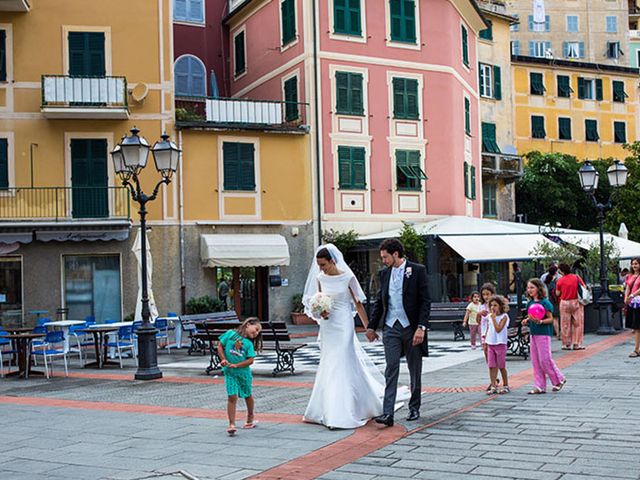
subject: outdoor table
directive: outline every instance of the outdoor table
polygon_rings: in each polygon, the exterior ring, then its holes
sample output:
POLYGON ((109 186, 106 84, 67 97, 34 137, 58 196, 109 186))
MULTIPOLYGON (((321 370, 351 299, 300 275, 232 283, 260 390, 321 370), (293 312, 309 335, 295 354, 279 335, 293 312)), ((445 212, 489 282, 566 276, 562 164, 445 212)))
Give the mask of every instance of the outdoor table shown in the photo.
POLYGON ((85 368, 90 367, 96 367, 100 369, 108 364, 119 365, 119 363, 108 360, 107 353, 106 340, 109 333, 112 333, 117 331, 119 327, 117 324, 104 324, 90 327, 80 330, 82 332, 92 334, 94 339, 95 352, 96 356, 96 361, 84 364, 85 368))
POLYGON ((11 334, 24 333, 29 333, 33 331, 33 327, 4 327, 4 328, 7 332, 11 334))
POLYGON ((28 378, 29 375, 44 375, 44 372, 40 371, 31 370, 30 363, 31 342, 35 339, 44 337, 46 334, 27 332, 20 333, 15 333, 7 335, 3 338, 11 339, 14 343, 16 347, 18 360, 18 370, 10 372, 6 375, 7 377, 16 376, 23 378, 28 378))
POLYGON ((64 352, 67 353, 70 351, 69 342, 69 327, 72 326, 83 325, 86 323, 84 321, 76 320, 66 320, 62 321, 53 321, 42 324, 47 327, 61 328, 64 336, 64 352))

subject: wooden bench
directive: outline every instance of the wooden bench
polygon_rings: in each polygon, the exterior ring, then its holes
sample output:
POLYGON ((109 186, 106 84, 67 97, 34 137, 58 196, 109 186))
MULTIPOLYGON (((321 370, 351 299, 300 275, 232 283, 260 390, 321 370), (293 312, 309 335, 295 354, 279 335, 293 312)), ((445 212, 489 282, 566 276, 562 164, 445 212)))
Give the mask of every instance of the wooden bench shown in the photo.
POLYGON ((231 321, 240 322, 235 311, 226 311, 224 312, 215 312, 196 314, 180 315, 179 320, 181 327, 184 331, 189 333, 190 345, 187 352, 189 356, 193 353, 200 353, 205 356, 207 349, 207 343, 197 336, 198 331, 196 323, 201 323, 207 321, 216 322, 231 321))
MULTIPOLYGON (((292 342, 285 322, 262 322, 263 351, 275 351, 277 356, 276 359, 276 365, 272 373, 273 376, 286 371, 293 373, 295 372, 294 361, 295 352, 307 345, 292 342)), ((213 321, 207 320, 194 323, 198 331, 194 335, 194 337, 208 346, 210 357, 210 362, 205 371, 206 375, 221 368, 219 355, 217 349, 219 338, 230 329, 235 329, 240 325, 240 321, 213 321)))
POLYGON ((454 341, 465 340, 465 336, 462 325, 466 311, 467 303, 463 302, 454 302, 446 303, 432 303, 429 320, 429 324, 440 323, 450 323, 453 327, 454 341))
POLYGON ((513 356, 522 356, 524 360, 528 360, 530 345, 529 328, 522 325, 521 320, 517 320, 515 325, 508 328, 508 335, 507 354, 513 356))

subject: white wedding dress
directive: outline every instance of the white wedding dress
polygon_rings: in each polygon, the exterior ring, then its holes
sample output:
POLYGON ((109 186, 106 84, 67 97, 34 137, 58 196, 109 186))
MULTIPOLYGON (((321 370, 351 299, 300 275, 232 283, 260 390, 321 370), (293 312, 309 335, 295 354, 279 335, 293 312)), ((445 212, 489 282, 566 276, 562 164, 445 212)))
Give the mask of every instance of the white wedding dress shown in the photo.
POLYGON ((331 428, 355 428, 365 425, 369 419, 382 414, 382 404, 384 393, 384 377, 364 351, 357 338, 354 326, 353 302, 350 291, 362 292, 355 277, 350 271, 333 276, 320 273, 317 277, 321 291, 333 299, 329 319, 317 319, 320 326, 319 340, 321 356, 311 397, 304 415, 304 421, 321 424, 331 428))

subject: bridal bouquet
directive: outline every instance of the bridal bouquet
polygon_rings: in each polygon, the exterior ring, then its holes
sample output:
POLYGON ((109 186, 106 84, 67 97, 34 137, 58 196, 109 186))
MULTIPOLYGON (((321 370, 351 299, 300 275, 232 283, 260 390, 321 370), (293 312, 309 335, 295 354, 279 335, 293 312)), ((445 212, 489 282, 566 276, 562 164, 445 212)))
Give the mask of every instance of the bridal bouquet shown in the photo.
POLYGON ((310 303, 310 309, 314 315, 319 316, 324 312, 330 312, 332 305, 332 301, 330 297, 322 292, 318 292, 311 298, 310 303))

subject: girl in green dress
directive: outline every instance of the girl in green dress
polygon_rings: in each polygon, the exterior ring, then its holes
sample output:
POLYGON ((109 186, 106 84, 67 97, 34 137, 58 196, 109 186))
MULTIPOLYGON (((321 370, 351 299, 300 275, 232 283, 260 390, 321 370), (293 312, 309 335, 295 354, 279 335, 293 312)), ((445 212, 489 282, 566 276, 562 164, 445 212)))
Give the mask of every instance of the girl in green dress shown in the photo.
POLYGON ((247 410, 247 420, 243 428, 247 429, 255 427, 254 418, 254 402, 252 394, 252 375, 250 367, 254 360, 256 353, 260 351, 262 346, 261 325, 260 320, 255 317, 249 317, 235 330, 229 330, 219 338, 218 353, 221 360, 228 397, 227 411, 229 420, 229 426, 226 432, 231 436, 235 435, 237 430, 235 425, 236 409, 238 397, 245 399, 247 410))

